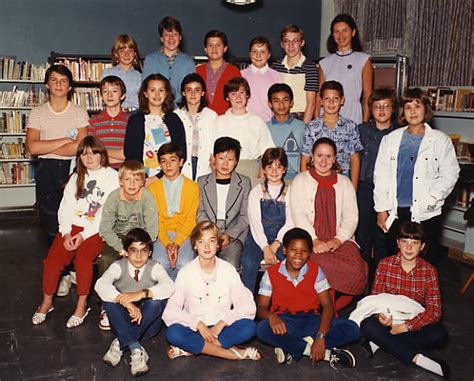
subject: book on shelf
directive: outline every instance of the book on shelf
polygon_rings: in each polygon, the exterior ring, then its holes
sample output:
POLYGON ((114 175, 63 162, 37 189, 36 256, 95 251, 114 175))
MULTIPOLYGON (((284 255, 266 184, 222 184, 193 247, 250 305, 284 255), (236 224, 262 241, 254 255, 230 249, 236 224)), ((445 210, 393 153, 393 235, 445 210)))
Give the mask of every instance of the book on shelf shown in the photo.
POLYGON ((31 107, 36 106, 43 103, 47 100, 47 96, 46 92, 42 89, 34 86, 30 86, 29 90, 21 90, 15 85, 12 90, 6 91, 0 91, 0 107, 31 107))
POLYGON ((12 110, 0 112, 0 133, 26 133, 26 123, 28 115, 28 111, 12 110))
POLYGON ((83 82, 99 82, 102 76, 102 72, 106 69, 112 67, 112 63, 106 62, 93 62, 93 61, 80 58, 75 58, 59 57, 55 59, 55 64, 61 64, 69 68, 70 71, 72 72, 74 81, 83 82))
POLYGON ((26 141, 22 138, 17 138, 16 141, 2 142, 0 144, 0 159, 30 159, 30 155, 26 147, 26 141))
POLYGON ((2 163, 0 170, 0 184, 4 185, 9 184, 35 184, 34 173, 34 168, 31 162, 20 162, 18 163, 2 163))
POLYGON ((73 95, 72 102, 84 108, 90 112, 97 112, 103 109, 102 103, 102 99, 100 93, 100 89, 95 87, 76 87, 73 95))
POLYGON ((433 110, 437 111, 460 112, 474 112, 474 89, 466 88, 453 88, 451 87, 441 86, 436 88, 432 87, 428 88, 428 94, 431 99, 433 110))
POLYGON ((16 56, 0 56, 0 79, 7 80, 15 80, 36 81, 43 82, 45 77, 45 73, 48 67, 47 63, 39 65, 32 64, 26 61, 16 61, 16 56))

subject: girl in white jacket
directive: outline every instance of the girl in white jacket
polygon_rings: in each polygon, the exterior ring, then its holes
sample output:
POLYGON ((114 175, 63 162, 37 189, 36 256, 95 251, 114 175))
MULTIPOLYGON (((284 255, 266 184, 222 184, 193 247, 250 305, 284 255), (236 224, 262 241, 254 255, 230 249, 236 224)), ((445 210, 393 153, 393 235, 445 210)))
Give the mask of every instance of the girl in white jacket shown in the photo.
MULTIPOLYGON (((428 234, 427 239, 430 258, 436 261, 439 257, 437 239, 440 235, 442 206, 455 185, 460 170, 452 142, 447 135, 430 127, 426 122, 430 120, 432 116, 431 104, 429 97, 419 88, 407 90, 401 101, 401 122, 409 125, 392 132, 382 139, 375 165, 374 178, 374 208, 378 212, 377 223, 384 232, 395 232, 401 221, 412 221, 421 223, 428 234), (391 226, 396 219, 396 223, 391 226)), ((394 234, 390 233, 389 250, 395 252, 396 248, 394 234)))
POLYGON ((54 240, 44 261, 43 276, 43 300, 32 318, 32 324, 37 325, 43 323, 48 313, 53 311, 53 297, 56 291, 61 272, 74 258, 77 275, 77 287, 78 299, 74 313, 68 320, 66 326, 72 328, 81 325, 88 314, 87 299, 90 289, 93 273, 93 262, 102 250, 103 242, 98 233, 103 206, 109 194, 119 186, 117 172, 109 167, 107 153, 105 147, 94 136, 87 136, 79 144, 76 156, 77 167, 66 185, 58 213, 59 231, 54 240))

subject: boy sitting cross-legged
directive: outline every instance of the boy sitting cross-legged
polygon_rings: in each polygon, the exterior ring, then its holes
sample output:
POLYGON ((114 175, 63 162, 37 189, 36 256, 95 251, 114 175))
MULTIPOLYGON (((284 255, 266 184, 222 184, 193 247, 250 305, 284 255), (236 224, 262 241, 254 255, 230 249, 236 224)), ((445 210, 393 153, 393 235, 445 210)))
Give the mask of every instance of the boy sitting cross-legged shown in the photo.
POLYGON ((141 339, 154 337, 159 331, 162 325, 161 317, 166 301, 174 291, 174 284, 161 265, 149 259, 152 252, 153 244, 149 235, 143 229, 135 228, 124 237, 123 242, 125 253, 124 258, 113 263, 104 274, 96 283, 95 289, 102 300, 108 315, 113 329, 117 336, 104 356, 103 361, 114 367, 118 365, 121 359, 123 350, 129 349, 131 353, 131 372, 135 377, 149 371, 147 363, 149 356, 140 343, 141 339))
POLYGON ((298 360, 304 355, 309 356, 313 363, 322 360, 329 361, 332 367, 342 366, 349 367, 355 367, 355 357, 347 350, 342 350, 335 348, 357 341, 360 335, 357 325, 352 321, 342 318, 333 318, 334 308, 329 292, 330 286, 322 269, 314 262, 307 262, 314 246, 309 233, 299 228, 293 228, 286 233, 283 238, 283 252, 287 259, 270 267, 265 273, 261 282, 257 303, 257 316, 262 319, 257 328, 257 335, 260 340, 275 347, 275 352, 278 364, 291 363, 292 359, 298 360), (319 307, 323 308, 320 315, 319 307))

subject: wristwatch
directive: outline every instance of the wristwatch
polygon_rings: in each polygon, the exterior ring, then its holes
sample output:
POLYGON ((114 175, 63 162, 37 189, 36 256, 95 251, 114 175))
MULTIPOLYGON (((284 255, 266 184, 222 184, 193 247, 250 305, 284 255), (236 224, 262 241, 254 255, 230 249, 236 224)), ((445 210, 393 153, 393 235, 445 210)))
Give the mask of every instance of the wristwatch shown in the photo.
POLYGON ((325 339, 326 334, 322 333, 323 332, 318 332, 315 337, 315 339, 325 339))
POLYGON ((145 297, 146 299, 150 298, 150 293, 149 289, 144 289, 142 290, 145 294, 145 297))

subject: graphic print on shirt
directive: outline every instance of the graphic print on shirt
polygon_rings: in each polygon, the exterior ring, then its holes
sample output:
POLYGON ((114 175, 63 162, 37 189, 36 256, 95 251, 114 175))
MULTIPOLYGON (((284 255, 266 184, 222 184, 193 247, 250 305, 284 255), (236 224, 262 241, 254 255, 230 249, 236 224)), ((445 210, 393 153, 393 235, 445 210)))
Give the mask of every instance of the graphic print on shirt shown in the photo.
POLYGON ((287 173, 286 173, 289 178, 294 178, 299 171, 299 161, 301 149, 296 138, 295 137, 292 131, 291 131, 286 139, 283 144, 283 147, 287 155, 288 159, 288 164, 287 173))
POLYGON ((105 194, 97 185, 97 180, 91 180, 87 182, 85 190, 84 188, 81 194, 80 199, 85 199, 88 204, 88 211, 78 210, 77 214, 81 217, 85 217, 90 220, 94 220, 97 213, 102 206, 101 202, 105 194))
POLYGON ((168 129, 164 123, 162 123, 157 127, 147 128, 147 126, 145 127, 146 131, 144 143, 143 162, 148 176, 153 176, 157 174, 160 169, 158 161, 157 153, 159 149, 162 145, 171 141, 170 133, 168 129))

